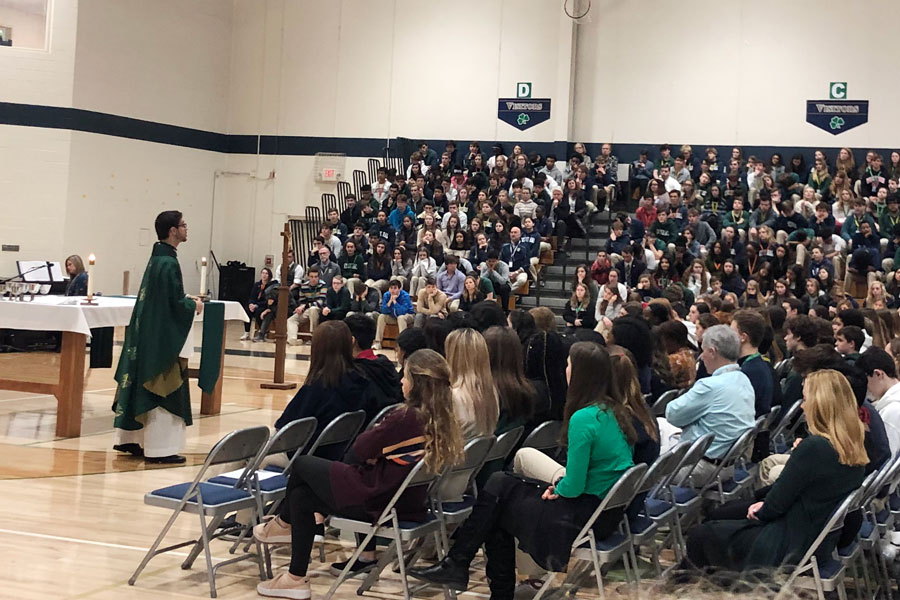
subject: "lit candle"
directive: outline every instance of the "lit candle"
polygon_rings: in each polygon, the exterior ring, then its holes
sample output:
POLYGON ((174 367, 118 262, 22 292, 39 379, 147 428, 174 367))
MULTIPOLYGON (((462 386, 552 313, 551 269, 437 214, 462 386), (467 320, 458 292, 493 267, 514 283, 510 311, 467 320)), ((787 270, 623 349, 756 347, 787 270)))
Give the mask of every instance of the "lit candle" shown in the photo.
POLYGON ((204 297, 207 293, 207 258, 202 256, 201 260, 200 283, 200 295, 204 297))
POLYGON ((88 276, 87 289, 87 296, 89 299, 93 297, 94 293, 94 267, 96 259, 94 254, 90 254, 88 258, 88 267, 87 272, 88 276))

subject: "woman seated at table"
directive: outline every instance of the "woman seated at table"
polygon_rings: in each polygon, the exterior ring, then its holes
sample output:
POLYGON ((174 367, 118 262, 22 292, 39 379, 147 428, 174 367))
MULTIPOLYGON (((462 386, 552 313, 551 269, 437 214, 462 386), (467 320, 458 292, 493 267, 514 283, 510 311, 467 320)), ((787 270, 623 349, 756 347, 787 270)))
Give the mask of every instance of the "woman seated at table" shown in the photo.
MULTIPOLYGON (((430 472, 440 472, 447 464, 455 464, 463 455, 462 435, 453 413, 449 368, 445 359, 433 350, 423 349, 415 352, 407 359, 401 384, 406 401, 387 414, 374 428, 359 435, 350 450, 346 462, 332 461, 307 455, 296 458, 289 481, 287 495, 279 516, 254 528, 254 537, 261 542, 275 544, 292 544, 290 570, 258 585, 258 592, 264 596, 288 598, 310 598, 310 585, 307 573, 316 530, 315 513, 343 516, 370 522, 378 517, 413 467, 422 459, 430 472)), ((405 493, 396 506, 401 521, 425 521, 426 489, 420 486, 405 493)), ((374 557, 374 542, 361 557, 359 563, 374 557)))
POLYGON ((763 500, 753 503, 738 501, 727 504, 713 513, 719 519, 706 522, 691 531, 687 541, 687 557, 689 566, 700 568, 715 566, 737 571, 797 563, 821 531, 837 506, 862 483, 868 459, 864 444, 865 427, 859 418, 855 399, 847 379, 835 370, 826 369, 811 373, 805 378, 802 405, 810 435, 794 449, 782 473, 763 500))
MULTIPOLYGON (((479 494, 473 513, 462 526, 447 557, 433 567, 410 570, 410 574, 423 580, 461 590, 468 587, 469 567, 478 550, 484 545, 487 559, 486 573, 490 583, 491 598, 495 600, 512 600, 516 586, 516 539, 520 549, 528 553, 544 570, 563 571, 569 562, 571 546, 578 533, 622 474, 633 465, 631 445, 637 440, 632 417, 616 387, 610 357, 606 349, 592 342, 577 342, 571 347, 566 373, 569 384, 562 437, 567 446, 566 474, 553 485, 541 485, 506 472, 494 473, 479 494)), ((604 512, 595 522, 594 531, 598 539, 604 539, 616 530, 624 512, 620 508, 604 512)))
POLYGON ((272 271, 266 267, 261 270, 259 281, 255 282, 251 290, 248 303, 248 315, 251 319, 244 324, 245 332, 241 338, 242 341, 251 339, 251 327, 255 321, 258 332, 261 328, 262 318, 262 313, 268 308, 266 296, 266 291, 273 282, 273 278, 272 271))
POLYGON ((66 259, 65 264, 66 272, 70 279, 65 292, 65 296, 87 296, 87 289, 88 275, 85 270, 82 258, 78 255, 71 255, 66 259))

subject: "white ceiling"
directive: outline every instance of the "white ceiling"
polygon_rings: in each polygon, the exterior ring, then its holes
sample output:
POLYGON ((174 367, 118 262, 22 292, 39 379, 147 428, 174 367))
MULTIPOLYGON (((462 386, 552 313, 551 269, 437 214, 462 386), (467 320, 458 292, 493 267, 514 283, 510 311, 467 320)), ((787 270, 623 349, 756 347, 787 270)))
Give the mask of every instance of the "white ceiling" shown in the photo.
POLYGON ((0 11, 5 8, 27 13, 41 15, 45 15, 47 10, 47 0, 0 0, 0 11))

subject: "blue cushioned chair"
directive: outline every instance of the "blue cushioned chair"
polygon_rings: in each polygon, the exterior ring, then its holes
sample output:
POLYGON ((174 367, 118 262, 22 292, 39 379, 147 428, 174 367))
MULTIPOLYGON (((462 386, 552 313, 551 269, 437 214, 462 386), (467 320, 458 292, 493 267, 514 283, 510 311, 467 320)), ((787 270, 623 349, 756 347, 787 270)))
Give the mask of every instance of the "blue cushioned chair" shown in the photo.
POLYGON ((269 437, 269 427, 260 426, 235 431, 222 438, 211 450, 193 481, 165 487, 147 493, 144 498, 145 504, 172 510, 172 514, 128 582, 132 586, 151 559, 159 554, 187 546, 193 546, 182 565, 182 569, 189 569, 201 552, 205 554, 211 598, 216 598, 215 573, 222 566, 246 559, 254 559, 258 562, 261 580, 265 580, 265 572, 261 553, 257 544, 257 554, 243 554, 235 558, 213 564, 209 542, 227 532, 216 533, 217 528, 227 514, 240 510, 251 509, 255 516, 258 509, 257 501, 253 491, 257 483, 253 467, 269 437), (159 546, 181 512, 197 514, 200 521, 201 535, 199 539, 187 541, 163 548, 159 546), (243 461, 246 465, 240 477, 231 486, 204 482, 208 471, 212 466, 243 461))

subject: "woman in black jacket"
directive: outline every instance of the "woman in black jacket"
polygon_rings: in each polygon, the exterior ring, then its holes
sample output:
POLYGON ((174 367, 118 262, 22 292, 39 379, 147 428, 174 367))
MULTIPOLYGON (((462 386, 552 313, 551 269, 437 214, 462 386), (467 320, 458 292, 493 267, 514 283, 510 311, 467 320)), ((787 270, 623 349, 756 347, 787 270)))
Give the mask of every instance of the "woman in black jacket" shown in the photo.
POLYGON ((369 258, 367 268, 368 279, 366 281, 366 285, 371 288, 376 288, 382 293, 387 291, 392 272, 391 269, 391 258, 387 250, 387 243, 381 240, 376 243, 372 254, 369 258))
POLYGON ((571 298, 566 304, 564 309, 563 318, 566 323, 567 327, 594 329, 597 324, 593 306, 590 301, 590 294, 586 284, 582 282, 576 284, 571 298))
POLYGON ((251 336, 250 332, 252 324, 255 322, 257 326, 257 330, 261 330, 262 314, 267 308, 266 290, 272 283, 273 278, 272 271, 266 267, 261 270, 259 281, 255 282, 251 290, 248 302, 247 310, 250 320, 244 324, 245 332, 240 340, 250 340, 251 336))

